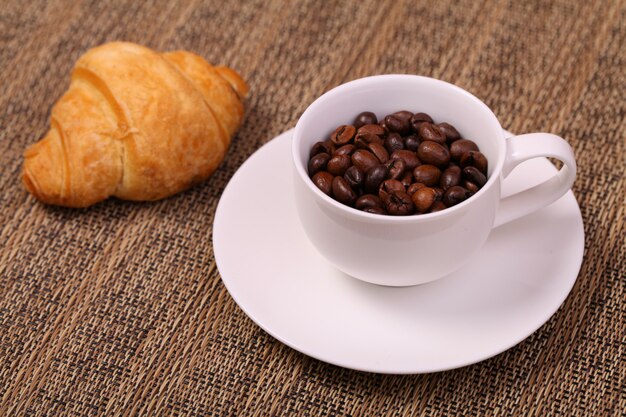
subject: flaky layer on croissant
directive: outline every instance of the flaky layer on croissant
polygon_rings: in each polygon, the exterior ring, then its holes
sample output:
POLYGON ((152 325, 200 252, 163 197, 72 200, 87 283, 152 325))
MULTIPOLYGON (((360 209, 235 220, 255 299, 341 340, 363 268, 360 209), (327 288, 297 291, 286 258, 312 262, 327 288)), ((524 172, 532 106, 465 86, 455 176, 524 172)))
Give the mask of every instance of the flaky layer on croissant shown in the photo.
POLYGON ((199 56, 185 51, 158 53, 146 47, 126 42, 113 42, 88 50, 77 62, 73 70, 69 89, 52 108, 50 129, 43 139, 26 149, 22 177, 25 188, 42 202, 71 207, 85 207, 112 196, 129 200, 146 201, 167 197, 209 177, 221 162, 233 136, 241 124, 244 112, 243 99, 249 91, 245 81, 231 68, 212 66, 199 56))

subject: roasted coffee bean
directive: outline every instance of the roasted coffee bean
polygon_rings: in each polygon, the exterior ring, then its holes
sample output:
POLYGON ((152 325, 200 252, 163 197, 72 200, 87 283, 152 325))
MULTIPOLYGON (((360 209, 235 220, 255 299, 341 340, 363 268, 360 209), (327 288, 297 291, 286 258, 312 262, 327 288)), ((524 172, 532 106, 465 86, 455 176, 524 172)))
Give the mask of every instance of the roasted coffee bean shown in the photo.
POLYGON ((405 146, 401 136, 397 133, 393 132, 388 135, 384 143, 386 148, 389 153, 392 153, 397 150, 402 150, 405 146))
POLYGON ((428 114, 424 113, 416 113, 411 117, 410 122, 414 131, 417 133, 420 125, 424 122, 433 123, 435 122, 433 120, 428 114))
POLYGON ((321 171, 313 175, 312 180, 315 185, 323 192, 328 195, 331 195, 332 189, 333 176, 329 173, 325 171, 321 171))
POLYGON ((390 132, 394 132, 398 133, 402 135, 408 134, 411 128, 409 119, 403 119, 396 115, 389 115, 385 117, 384 121, 387 128, 390 132))
POLYGON ((444 122, 445 123, 440 123, 437 125, 442 133, 446 136, 447 141, 449 144, 461 138, 460 134, 459 133, 454 126, 444 122))
POLYGON ((384 165, 380 164, 375 166, 366 173, 364 183, 364 187, 367 192, 374 193, 378 193, 378 190, 382 182, 386 179, 388 174, 388 168, 384 165))
POLYGON ((416 182, 422 183, 430 187, 434 186, 438 184, 441 176, 441 171, 436 166, 427 164, 425 165, 421 165, 417 167, 413 170, 413 175, 416 182))
POLYGON ((354 140, 354 144, 357 148, 362 149, 368 149, 369 145, 375 143, 382 144, 384 143, 380 136, 369 133, 361 133, 357 134, 354 140))
POLYGON ((406 191, 404 186, 400 181, 391 179, 390 179, 383 181, 379 189, 379 195, 380 197, 382 193, 405 192, 406 191))
POLYGON ((356 148, 353 144, 347 144, 338 148, 333 152, 333 156, 336 155, 350 155, 353 153, 356 148))
POLYGON ((321 171, 326 170, 327 164, 331 158, 329 154, 325 153, 318 153, 311 158, 308 163, 308 172, 311 177, 317 173, 321 171))
POLYGON ((444 145, 431 141, 424 141, 420 143, 417 154, 421 162, 425 164, 429 164, 434 165, 441 168, 445 168, 450 161, 450 154, 448 148, 444 145))
POLYGON ((380 125, 376 124, 368 124, 359 128, 357 132, 357 135, 362 134, 371 134, 376 135, 380 137, 385 136, 386 132, 380 125))
POLYGON ((361 112, 355 119, 353 124, 355 128, 359 128, 364 125, 371 124, 377 124, 378 120, 375 114, 371 112, 367 111, 363 112, 361 112))
POLYGON ((348 168, 344 174, 344 178, 347 182, 354 190, 358 190, 364 185, 365 174, 357 167, 353 165, 348 168))
POLYGON ((429 211, 429 213, 434 213, 443 210, 447 208, 445 204, 441 201, 435 201, 431 207, 429 211))
POLYGON ((418 129, 419 138, 423 141, 433 141, 442 144, 446 143, 446 138, 445 134, 441 131, 437 125, 427 122, 423 122, 425 123, 421 123, 418 129))
POLYGON ((400 111, 393 113, 393 117, 394 116, 408 123, 410 123, 410 120, 413 115, 413 113, 409 111, 403 110, 401 111, 400 111))
POLYGON ((413 113, 409 111, 403 110, 404 111, 400 111, 393 113, 393 116, 402 121, 405 134, 406 134, 410 133, 412 126, 410 121, 412 116, 413 116, 413 113))
POLYGON ((381 163, 386 163, 389 159, 389 154, 383 145, 379 143, 370 143, 368 147, 368 150, 376 156, 381 163))
POLYGON ((325 140, 327 141, 320 141, 315 143, 311 150, 309 158, 311 158, 315 155, 321 153, 326 153, 330 155, 334 152, 335 148, 334 144, 329 140, 325 140))
POLYGON ((435 197, 436 193, 435 190, 429 187, 422 187, 412 194, 411 198, 413 203, 415 207, 416 212, 420 213, 424 213, 428 211, 431 207, 435 201, 435 197))
POLYGON ((413 203, 411 199, 406 192, 402 191, 395 191, 390 193, 385 193, 383 197, 381 198, 388 213, 392 215, 407 215, 413 213, 414 209, 413 203))
POLYGON ((474 183, 470 181, 466 180, 462 180, 460 185, 465 188, 473 194, 479 191, 480 187, 479 187, 474 183))
POLYGON ((409 194, 411 196, 418 190, 421 188, 426 187, 426 185, 422 183, 418 182, 413 182, 415 183, 410 184, 407 189, 407 194, 409 194))
POLYGON ((418 148, 421 141, 420 140, 417 135, 413 134, 409 134, 411 135, 407 135, 404 139, 404 148, 411 151, 416 152, 418 148))
POLYGON ((397 150, 392 153, 390 157, 392 159, 402 159, 405 163, 407 170, 411 171, 417 166, 421 165, 420 159, 418 157, 416 153, 408 150, 397 150))
POLYGON ((343 177, 334 177, 332 181, 332 192, 335 199, 340 202, 347 205, 351 206, 355 203, 357 196, 350 186, 343 177))
POLYGON ((472 151, 479 151, 478 147, 475 142, 467 139, 460 139, 453 142, 450 146, 450 156, 454 161, 459 162, 462 156, 465 152, 472 151))
POLYGON ((332 133, 330 138, 332 142, 336 145, 340 146, 346 144, 354 138, 356 131, 355 127, 351 125, 344 125, 339 127, 332 133))
POLYGON ((367 150, 361 149, 357 149, 351 156, 351 160, 353 165, 357 166, 360 170, 366 173, 372 168, 380 163, 377 157, 373 154, 367 150))
POLYGON ((356 208, 362 210, 369 207, 377 207, 382 208, 383 206, 382 200, 376 195, 372 194, 364 194, 357 199, 355 205, 356 208))
POLYGON ((328 161, 326 169, 329 173, 335 176, 343 176, 346 171, 351 165, 351 158, 349 155, 345 155, 341 154, 342 155, 335 155, 328 161))
POLYGON ((362 210, 365 212, 376 214, 383 215, 389 214, 387 212, 384 208, 380 207, 367 207, 362 210))
POLYGON ((406 165, 403 159, 390 159, 386 164, 388 171, 388 177, 391 179, 395 179, 400 180, 406 170, 406 165))
POLYGON ((461 168, 464 168, 468 166, 473 166, 477 168, 481 172, 485 175, 487 175, 488 163, 487 158, 481 152, 477 151, 469 151, 462 154, 460 161, 461 168))
POLYGON ((458 204, 470 197, 472 195, 470 191, 460 186, 454 186, 446 190, 443 196, 442 202, 448 207, 450 207, 458 204))
POLYGON ((459 185, 461 180, 461 168, 456 165, 451 165, 443 171, 440 180, 440 187, 445 190, 453 186, 459 185))
POLYGON ((485 175, 480 172, 477 167, 471 166, 466 166, 462 171, 464 178, 476 184, 480 189, 485 184, 487 180, 485 175))
POLYGON ((405 187, 406 188, 412 184, 413 182, 413 176, 412 171, 408 171, 407 169, 404 174, 400 180, 405 187))

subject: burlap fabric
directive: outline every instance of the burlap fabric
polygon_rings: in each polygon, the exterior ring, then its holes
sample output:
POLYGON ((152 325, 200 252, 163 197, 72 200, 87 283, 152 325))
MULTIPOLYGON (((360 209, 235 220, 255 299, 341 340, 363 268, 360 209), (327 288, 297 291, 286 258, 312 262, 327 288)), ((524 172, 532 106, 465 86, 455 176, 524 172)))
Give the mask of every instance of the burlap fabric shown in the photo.
POLYGON ((385 2, 363 1, 341 4, 333 2, 127 2, 3 2, 0 8, 0 189, 0 415, 7 415, 343 415, 429 415, 618 416, 626 409, 625 378, 625 181, 626 3, 622 1, 563 1, 557 2, 385 2), (584 263, 573 291, 553 318, 532 336, 510 350, 482 363, 443 373, 411 376, 384 376, 347 370, 314 360, 279 343, 260 329, 237 307, 222 284, 214 262, 211 239, 213 214, 227 181, 247 157, 272 137, 293 126, 310 101, 342 81, 379 73, 416 73, 444 79, 468 89, 489 104, 507 129, 518 132, 550 131, 569 139, 577 156, 580 172, 573 189, 582 210, 586 235, 584 263), (24 148, 46 132, 50 108, 66 87, 73 62, 89 47, 114 39, 130 40, 164 50, 181 48, 195 51, 215 63, 228 64, 242 73, 252 86, 247 117, 220 170, 207 182, 162 202, 140 204, 110 200, 83 211, 45 207, 27 194, 18 179, 24 148))

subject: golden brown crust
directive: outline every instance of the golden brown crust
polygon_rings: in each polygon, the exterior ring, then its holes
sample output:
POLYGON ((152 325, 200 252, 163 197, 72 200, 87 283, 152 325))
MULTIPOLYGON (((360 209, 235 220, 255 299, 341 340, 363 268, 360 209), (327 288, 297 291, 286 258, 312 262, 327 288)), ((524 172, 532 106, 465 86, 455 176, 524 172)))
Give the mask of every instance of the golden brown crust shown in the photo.
POLYGON ((182 51, 161 54, 133 43, 113 42, 88 50, 76 63, 69 88, 52 109, 50 130, 43 139, 26 150, 22 177, 26 189, 39 199, 47 203, 73 207, 85 207, 111 196, 132 200, 155 200, 169 196, 207 178, 218 166, 243 118, 243 104, 239 95, 230 86, 230 81, 197 55, 182 51))

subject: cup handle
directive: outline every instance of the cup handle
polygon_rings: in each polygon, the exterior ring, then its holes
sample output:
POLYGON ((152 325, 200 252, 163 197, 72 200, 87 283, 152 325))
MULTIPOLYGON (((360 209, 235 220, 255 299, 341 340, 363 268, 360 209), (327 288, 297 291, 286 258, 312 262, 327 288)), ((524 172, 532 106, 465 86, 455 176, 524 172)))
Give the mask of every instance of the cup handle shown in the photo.
POLYGON ((569 144, 563 139, 555 135, 547 133, 531 133, 511 137, 507 139, 506 155, 502 171, 503 181, 516 166, 529 159, 539 157, 553 157, 563 161, 563 166, 554 176, 542 183, 531 188, 501 199, 494 223, 494 228, 531 213, 552 203, 565 194, 572 186, 574 182, 577 168, 573 152, 569 144))

